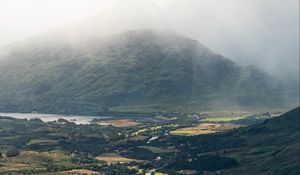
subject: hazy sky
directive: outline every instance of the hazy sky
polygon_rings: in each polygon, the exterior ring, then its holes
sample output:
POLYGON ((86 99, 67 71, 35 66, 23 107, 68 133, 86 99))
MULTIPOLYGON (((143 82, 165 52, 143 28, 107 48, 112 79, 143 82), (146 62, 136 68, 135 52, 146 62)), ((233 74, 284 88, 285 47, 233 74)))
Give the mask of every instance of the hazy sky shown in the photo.
POLYGON ((299 0, 0 0, 0 46, 24 39, 53 29, 60 28, 63 24, 74 23, 96 16, 92 19, 99 18, 106 24, 113 20, 111 27, 116 24, 123 25, 130 23, 136 23, 142 27, 159 26, 174 30, 190 37, 196 39, 213 50, 226 56, 241 64, 254 64, 263 68, 272 73, 281 73, 297 75, 299 68, 299 0))

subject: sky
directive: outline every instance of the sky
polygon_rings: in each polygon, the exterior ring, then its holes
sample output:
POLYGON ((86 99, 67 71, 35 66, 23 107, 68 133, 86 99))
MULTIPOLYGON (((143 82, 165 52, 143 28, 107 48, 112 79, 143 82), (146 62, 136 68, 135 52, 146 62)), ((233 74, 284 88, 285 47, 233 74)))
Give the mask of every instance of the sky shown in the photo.
POLYGON ((95 24, 90 26, 109 31, 113 29, 128 30, 136 28, 149 27, 172 30, 197 40, 214 51, 223 55, 243 65, 255 65, 261 67, 272 74, 299 77, 299 0, 293 0, 179 0, 63 0, 0 0, 0 47, 15 42, 21 41, 27 38, 56 29, 64 28, 69 25, 75 27, 83 21, 88 21, 95 24))

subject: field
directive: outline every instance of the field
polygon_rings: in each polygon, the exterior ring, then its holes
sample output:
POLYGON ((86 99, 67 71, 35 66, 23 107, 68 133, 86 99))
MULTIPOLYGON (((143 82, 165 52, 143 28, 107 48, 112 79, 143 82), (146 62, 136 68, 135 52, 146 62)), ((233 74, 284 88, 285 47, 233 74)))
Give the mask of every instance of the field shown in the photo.
POLYGON ((162 153, 170 153, 176 152, 180 151, 178 150, 174 147, 160 148, 161 147, 147 146, 139 146, 139 148, 144 148, 149 150, 153 153, 157 154, 162 153))
POLYGON ((127 119, 121 119, 117 120, 101 120, 96 122, 97 124, 102 125, 111 125, 115 127, 130 127, 135 126, 140 124, 140 123, 127 119))
POLYGON ((231 116, 226 116, 224 117, 212 117, 204 119, 203 121, 210 122, 227 122, 231 121, 238 120, 245 118, 246 117, 231 116))
POLYGON ((185 136, 199 135, 210 134, 227 130, 239 127, 238 125, 230 124, 228 123, 224 124, 206 123, 201 123, 194 127, 192 127, 180 128, 170 132, 171 135, 187 135, 185 136))
POLYGON ((108 154, 103 154, 99 156, 98 156, 95 158, 99 161, 104 161, 108 163, 108 164, 123 163, 138 162, 142 162, 142 160, 141 160, 126 158, 117 154, 113 153, 106 153, 108 154))
POLYGON ((210 112, 205 112, 201 113, 201 117, 203 118, 205 118, 200 121, 207 122, 228 122, 243 119, 247 117, 248 116, 253 115, 253 113, 242 111, 209 111, 210 112))
POLYGON ((35 172, 44 171, 48 168, 44 164, 51 162, 59 164, 64 164, 68 163, 69 157, 58 151, 43 152, 29 151, 23 151, 21 154, 15 157, 10 158, 4 157, 0 162, 0 174, 5 174, 9 172, 18 172, 22 171, 35 172))
POLYGON ((159 172, 155 172, 154 175, 167 175, 169 174, 159 172))
POLYGON ((99 173, 97 172, 85 169, 74 169, 72 170, 64 171, 61 173, 66 174, 72 174, 79 175, 77 174, 84 175, 98 175, 99 173))

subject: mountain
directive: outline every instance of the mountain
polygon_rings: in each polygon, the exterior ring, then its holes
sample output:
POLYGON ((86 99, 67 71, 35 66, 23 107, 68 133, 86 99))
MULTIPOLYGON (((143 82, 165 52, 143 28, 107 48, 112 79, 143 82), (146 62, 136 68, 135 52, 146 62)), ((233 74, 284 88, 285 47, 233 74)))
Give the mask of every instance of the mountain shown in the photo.
MULTIPOLYGON (((300 135, 299 131, 300 127, 300 107, 298 107, 280 116, 266 120, 263 123, 233 130, 229 132, 207 136, 203 136, 184 137, 173 139, 178 146, 182 149, 183 153, 178 155, 179 159, 179 162, 171 164, 171 167, 178 169, 183 169, 187 168, 192 169, 199 169, 199 167, 208 167, 211 169, 215 169, 216 164, 210 164, 208 159, 200 165, 199 165, 197 160, 202 159, 198 155, 207 155, 215 155, 216 153, 222 157, 234 159, 238 161, 238 166, 231 167, 229 166, 224 169, 220 169, 219 174, 233 175, 237 174, 250 175, 254 174, 269 175, 283 175, 287 174, 292 175, 296 175, 300 173, 300 135), (187 153, 191 153, 191 157, 186 157, 187 153), (194 160, 191 162, 187 160, 194 160)), ((168 141, 163 140, 161 144, 168 141)), ((215 174, 215 172, 211 172, 211 174, 215 174)))
POLYGON ((0 56, 0 111, 7 112, 30 112, 34 111, 51 113, 98 114, 108 108, 124 106, 135 108, 141 108, 145 105, 153 111, 174 109, 184 106, 193 106, 204 109, 213 108, 217 106, 225 107, 236 106, 273 106, 285 104, 284 98, 289 91, 285 90, 283 86, 271 76, 253 67, 243 67, 228 59, 212 51, 197 41, 171 33, 149 30, 134 30, 99 38, 95 37, 77 41, 68 40, 55 35, 45 38, 36 38, 22 42, 10 47, 0 56))
MULTIPOLYGON (((248 174, 250 174, 250 170, 258 172, 264 172, 260 174, 295 174, 295 175, 300 173, 300 162, 299 158, 300 154, 300 137, 299 133, 300 125, 300 107, 298 107, 276 118, 267 120, 261 124, 249 127, 250 128, 241 129, 234 134, 238 134, 246 140, 245 143, 246 144, 245 148, 251 148, 250 155, 247 159, 250 161, 248 166, 248 174)), ((230 173, 235 174, 234 171, 230 173)), ((245 172, 247 171, 247 170, 242 170, 245 172)), ((246 175, 247 173, 241 173, 246 175)))

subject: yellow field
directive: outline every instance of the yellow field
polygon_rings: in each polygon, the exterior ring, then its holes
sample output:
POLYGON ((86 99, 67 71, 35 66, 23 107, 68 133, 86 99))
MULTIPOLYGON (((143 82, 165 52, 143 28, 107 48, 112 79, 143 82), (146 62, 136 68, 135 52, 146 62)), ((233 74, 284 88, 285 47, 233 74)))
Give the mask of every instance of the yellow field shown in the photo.
POLYGON ((168 174, 160 172, 155 172, 154 175, 168 175, 168 174))
POLYGON ((191 128, 181 128, 183 129, 174 130, 176 131, 171 131, 170 134, 175 135, 201 135, 215 133, 214 131, 203 130, 199 130, 191 128))
POLYGON ((141 160, 126 158, 117 154, 113 153, 108 153, 110 154, 104 154, 96 157, 96 159, 100 161, 104 161, 108 163, 108 164, 121 163, 139 162, 142 162, 142 160, 141 160))
POLYGON ((239 127, 238 125, 230 124, 223 124, 207 123, 203 123, 194 127, 180 128, 174 131, 171 131, 170 134, 175 135, 184 135, 189 136, 196 135, 211 134, 217 132, 219 132, 235 128, 239 127))
POLYGON ((85 169, 74 169, 72 170, 64 171, 61 173, 68 174, 72 174, 79 175, 77 174, 86 175, 96 175, 100 174, 97 172, 85 169))
POLYGON ((14 158, 14 161, 19 162, 29 163, 36 162, 43 160, 61 161, 64 160, 68 159, 68 156, 65 156, 64 154, 57 151, 45 152, 27 151, 25 151, 18 156, 14 158))
POLYGON ((140 123, 127 119, 121 119, 117 120, 102 120, 98 122, 97 123, 97 124, 104 125, 113 125, 115 127, 128 127, 135 126, 139 124, 140 124, 140 123))
POLYGON ((203 121, 212 122, 226 122, 230 121, 239 120, 244 118, 246 117, 235 117, 229 116, 231 117, 212 117, 204 119, 203 121))

